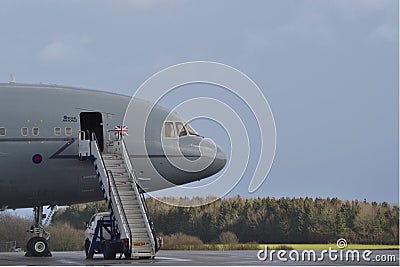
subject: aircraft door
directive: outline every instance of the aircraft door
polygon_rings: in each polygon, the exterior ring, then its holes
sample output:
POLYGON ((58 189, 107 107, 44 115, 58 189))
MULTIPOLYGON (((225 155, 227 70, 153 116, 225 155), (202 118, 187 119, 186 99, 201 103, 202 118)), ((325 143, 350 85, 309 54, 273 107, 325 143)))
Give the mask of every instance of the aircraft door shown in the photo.
POLYGON ((80 114, 80 121, 81 131, 85 131, 89 132, 90 136, 94 132, 97 138, 101 152, 102 151, 104 150, 104 144, 103 125, 102 114, 99 112, 83 112, 81 113, 80 114))

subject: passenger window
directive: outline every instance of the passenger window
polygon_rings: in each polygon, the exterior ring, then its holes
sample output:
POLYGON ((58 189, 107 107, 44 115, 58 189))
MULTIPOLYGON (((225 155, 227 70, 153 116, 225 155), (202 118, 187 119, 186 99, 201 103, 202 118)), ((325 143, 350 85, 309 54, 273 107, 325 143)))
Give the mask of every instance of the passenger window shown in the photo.
POLYGON ((164 125, 164 137, 176 137, 176 135, 174 127, 173 122, 165 122, 164 125))
POLYGON ((72 134, 72 128, 70 127, 66 127, 65 129, 65 133, 67 136, 71 136, 72 134))
POLYGON ((32 135, 34 136, 38 136, 39 134, 39 128, 37 127, 33 127, 32 130, 32 135))
POLYGON ((59 127, 55 127, 54 130, 54 135, 56 136, 60 136, 61 134, 61 128, 59 127))
POLYGON ((24 136, 28 136, 28 128, 26 127, 22 127, 21 130, 21 135, 24 136))
POLYGON ((0 127, 0 136, 6 136, 6 128, 4 127, 0 127))
POLYGON ((178 135, 179 137, 186 136, 187 134, 187 132, 182 122, 176 122, 177 132, 179 133, 178 135))

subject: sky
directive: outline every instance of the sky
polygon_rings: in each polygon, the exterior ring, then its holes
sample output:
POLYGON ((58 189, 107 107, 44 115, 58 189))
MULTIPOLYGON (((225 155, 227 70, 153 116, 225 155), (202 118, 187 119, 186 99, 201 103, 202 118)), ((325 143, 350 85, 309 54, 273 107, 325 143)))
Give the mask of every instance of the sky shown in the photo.
MULTIPOLYGON (((247 75, 259 86, 268 101, 275 119, 277 138, 275 159, 267 179, 255 193, 248 192, 252 169, 257 164, 257 142, 253 143, 254 152, 250 157, 249 170, 228 196, 261 197, 337 197, 344 200, 362 200, 395 203, 399 203, 399 8, 397 0, 365 0, 309 1, 305 0, 235 1, 186 1, 182 0, 160 1, 149 0, 125 1, 84 1, 80 0, 36 1, 1 0, 0 5, 0 82, 7 82, 11 72, 18 82, 59 84, 98 89, 130 95, 149 77, 162 69, 179 63, 198 60, 219 62, 234 67, 247 75)), ((244 118, 249 120, 249 129, 255 128, 250 111, 231 95, 212 86, 192 85, 191 96, 218 96, 237 109, 244 118)), ((192 122, 202 135, 212 138, 226 150, 231 151, 224 130, 209 121, 192 122)), ((176 93, 174 97, 166 97, 163 102, 166 106, 183 101, 185 94, 176 93)))

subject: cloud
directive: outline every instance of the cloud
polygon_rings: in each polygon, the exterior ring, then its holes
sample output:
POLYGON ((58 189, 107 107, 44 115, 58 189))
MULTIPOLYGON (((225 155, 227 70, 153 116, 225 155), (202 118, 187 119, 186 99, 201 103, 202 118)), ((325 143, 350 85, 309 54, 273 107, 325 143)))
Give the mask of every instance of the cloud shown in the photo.
POLYGON ((83 57, 87 54, 89 50, 89 46, 92 40, 86 36, 67 35, 63 35, 53 40, 44 46, 42 50, 39 53, 39 57, 43 60, 47 61, 64 62, 69 62, 77 60, 83 57))
POLYGON ((375 41, 381 41, 392 42, 396 43, 399 39, 399 34, 398 27, 397 29, 394 25, 384 24, 382 25, 381 25, 370 34, 370 38, 375 41))

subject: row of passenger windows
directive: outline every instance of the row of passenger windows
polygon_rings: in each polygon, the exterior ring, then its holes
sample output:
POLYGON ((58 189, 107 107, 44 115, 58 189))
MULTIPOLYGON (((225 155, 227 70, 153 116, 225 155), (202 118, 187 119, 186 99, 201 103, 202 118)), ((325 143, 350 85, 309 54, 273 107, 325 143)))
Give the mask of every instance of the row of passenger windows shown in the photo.
MULTIPOLYGON (((39 136, 40 134, 40 128, 38 127, 33 127, 31 130, 32 136, 39 136)), ((21 130, 21 135, 24 136, 28 136, 29 134, 29 128, 27 127, 22 127, 21 130)), ((62 128, 60 127, 55 127, 54 130, 54 135, 57 136, 61 136, 62 134, 62 128)), ((65 135, 67 136, 71 136, 72 134, 72 128, 70 127, 65 127, 64 130, 65 135)), ((6 128, 4 127, 0 127, 0 136, 6 136, 7 132, 6 128)))
POLYGON ((185 124, 182 122, 165 122, 164 125, 164 137, 182 137, 188 135, 196 135, 198 136, 197 132, 188 124, 183 125, 185 124))

